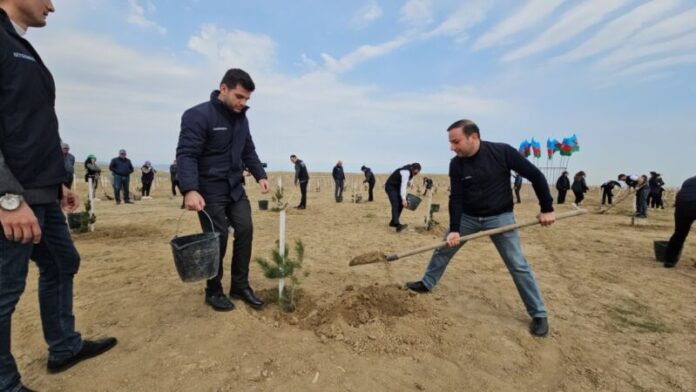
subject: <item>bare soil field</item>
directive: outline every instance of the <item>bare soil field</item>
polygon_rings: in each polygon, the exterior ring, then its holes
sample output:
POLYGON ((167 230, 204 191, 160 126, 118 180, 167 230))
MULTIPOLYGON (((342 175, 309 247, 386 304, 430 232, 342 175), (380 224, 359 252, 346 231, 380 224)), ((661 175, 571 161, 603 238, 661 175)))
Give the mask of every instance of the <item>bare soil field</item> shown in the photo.
MULTIPOLYGON (((673 208, 649 211, 649 218, 631 226, 631 201, 626 201, 602 216, 594 213, 557 222, 551 228, 533 227, 521 230, 523 249, 536 274, 549 312, 550 336, 534 339, 528 332, 529 319, 504 264, 488 238, 470 242, 456 255, 440 284, 431 293, 419 295, 403 289, 405 281, 420 279, 430 256, 428 252, 393 262, 348 267, 350 259, 365 252, 393 253, 438 242, 447 228, 447 176, 435 176, 437 191, 433 198, 442 208, 434 217, 445 227, 423 230, 426 205, 402 214, 410 229, 398 234, 388 227, 389 205, 382 187, 375 187, 375 203, 351 203, 351 180, 360 185, 362 178, 351 174, 342 204, 333 202, 333 184, 317 173, 310 182, 307 209, 287 211, 287 242, 301 239, 305 245, 304 272, 298 291, 296 312, 286 314, 273 302, 258 312, 235 300, 236 310, 219 314, 204 304, 204 283, 182 283, 175 270, 169 240, 176 234, 182 197, 172 198, 164 172, 151 200, 141 200, 132 205, 116 205, 98 192, 96 232, 73 235, 83 263, 76 278, 74 307, 79 329, 84 337, 117 336, 120 342, 112 351, 55 376, 46 373, 47 350, 42 336, 37 297, 37 268, 32 265, 26 290, 13 317, 13 350, 26 385, 41 391, 611 391, 696 391, 696 237, 688 238, 680 264, 669 270, 654 260, 653 240, 670 238, 673 227, 673 208)), ((255 183, 247 186, 255 224, 253 257, 269 257, 278 237, 278 212, 259 210, 257 201, 271 196, 261 195, 255 183)), ((252 260, 250 278, 253 289, 267 297, 278 287, 252 260)), ((514 208, 518 220, 534 218, 539 209, 534 195, 525 184, 522 203, 514 208)), ((195 212, 184 212, 179 234, 200 232, 195 212)), ((584 205, 592 212, 598 208, 598 191, 592 188, 584 205)), ((225 266, 224 290, 229 290, 230 245, 225 266)), ((571 194, 569 204, 557 206, 557 212, 570 210, 571 194)), ((78 181, 78 192, 85 197, 85 184, 78 181)), ((300 198, 295 192, 289 203, 295 206, 300 198)), ((291 175, 286 172, 284 183, 290 185, 291 175)), ((286 198, 296 189, 288 185, 286 198)), ((271 174, 274 187, 279 173, 271 174)), ((368 194, 359 186, 364 200, 368 194)))

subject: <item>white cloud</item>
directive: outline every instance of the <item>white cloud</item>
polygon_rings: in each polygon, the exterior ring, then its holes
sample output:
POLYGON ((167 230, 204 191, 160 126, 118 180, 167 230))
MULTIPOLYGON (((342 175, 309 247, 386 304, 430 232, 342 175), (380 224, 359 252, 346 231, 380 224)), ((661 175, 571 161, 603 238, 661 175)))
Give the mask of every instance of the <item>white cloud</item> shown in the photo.
POLYGON ((666 68, 686 64, 696 63, 696 54, 689 54, 685 55, 673 56, 649 61, 632 66, 621 71, 616 74, 617 77, 634 77, 666 68))
POLYGON ((276 43, 268 36, 239 30, 228 31, 213 24, 202 25, 200 32, 189 40, 188 47, 192 50, 203 55, 211 64, 215 64, 220 70, 233 67, 242 68, 250 72, 268 72, 275 64, 276 43))
POLYGON ((363 28, 377 20, 383 15, 383 11, 381 7, 373 0, 371 0, 357 11, 352 20, 350 24, 357 28, 363 28))
POLYGON ((444 21, 433 29, 423 35, 424 38, 430 38, 442 36, 456 36, 462 34, 469 28, 477 24, 485 19, 489 3, 481 1, 470 1, 458 9, 444 21))
POLYGON ((400 36, 390 41, 377 45, 364 45, 337 60, 330 55, 325 53, 320 54, 325 63, 326 67, 329 71, 336 72, 344 72, 352 69, 358 65, 373 58, 383 56, 400 48, 410 42, 409 36, 400 36))
POLYGON ((536 26, 545 19, 562 4, 566 0, 530 0, 515 13, 498 24, 476 41, 474 45, 474 49, 478 50, 503 43, 505 39, 536 26))
MULTIPOLYGON (((152 29, 156 31, 161 34, 166 34, 167 29, 153 21, 149 20, 145 15, 145 8, 138 3, 137 0, 129 0, 129 13, 127 17, 127 21, 132 24, 148 29, 152 29)), ((148 8, 148 13, 154 13, 156 9, 154 5, 151 1, 148 1, 146 5, 148 8)))
POLYGON ((660 41, 672 37, 694 30, 696 30, 696 7, 667 19, 661 21, 637 33, 632 39, 632 43, 637 44, 643 44, 660 41))
POLYGON ((645 45, 630 45, 619 49, 611 53, 605 57, 596 64, 597 68, 604 69, 616 69, 633 64, 638 60, 651 56, 662 55, 660 56, 688 53, 696 50, 696 31, 671 40, 661 41, 645 45))
POLYGON ((629 37, 649 23, 661 17, 681 3, 681 0, 653 0, 634 9, 628 13, 610 22, 592 37, 581 45, 565 54, 558 57, 554 60, 563 61, 573 61, 585 58, 619 46, 629 37))
POLYGON ((503 56, 502 61, 509 62, 533 55, 547 50, 556 46, 574 37, 603 20, 609 14, 629 2, 631 0, 590 0, 581 4, 562 15, 559 21, 545 31, 530 43, 522 47, 512 51, 503 56))
POLYGON ((432 0, 409 0, 400 8, 400 21, 409 25, 416 26, 422 26, 430 24, 433 20, 432 0))

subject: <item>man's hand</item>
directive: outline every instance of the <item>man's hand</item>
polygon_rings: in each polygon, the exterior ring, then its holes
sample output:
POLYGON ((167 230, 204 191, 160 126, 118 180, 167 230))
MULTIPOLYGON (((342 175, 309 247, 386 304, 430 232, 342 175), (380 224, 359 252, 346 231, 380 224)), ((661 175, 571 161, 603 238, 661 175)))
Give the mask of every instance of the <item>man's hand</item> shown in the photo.
POLYGON ((456 232, 450 232, 447 236, 446 238, 447 246, 451 248, 455 247, 459 244, 460 238, 460 233, 456 232))
POLYGON ((184 199, 184 205, 188 210, 201 211, 205 208, 205 200, 199 192, 193 190, 186 193, 184 199))
POLYGON ((269 183, 268 183, 267 179, 261 179, 258 183, 262 194, 268 193, 270 189, 269 183))
POLYGON ((37 245, 41 239, 41 229, 34 213, 30 207, 24 202, 14 211, 8 211, 0 209, 0 219, 5 237, 10 241, 19 242, 26 244, 32 242, 37 245))
POLYGON ((62 194, 63 196, 61 200, 61 207, 64 211, 68 212, 72 212, 76 211, 79 207, 80 201, 79 196, 72 191, 64 185, 62 187, 62 194))
POLYGON ((403 201, 402 199, 402 206, 405 208, 409 207, 408 206, 408 201, 404 199, 403 201))
POLYGON ((554 212, 550 212, 546 213, 540 213, 537 217, 538 220, 542 226, 549 226, 554 223, 556 219, 555 214, 554 212))

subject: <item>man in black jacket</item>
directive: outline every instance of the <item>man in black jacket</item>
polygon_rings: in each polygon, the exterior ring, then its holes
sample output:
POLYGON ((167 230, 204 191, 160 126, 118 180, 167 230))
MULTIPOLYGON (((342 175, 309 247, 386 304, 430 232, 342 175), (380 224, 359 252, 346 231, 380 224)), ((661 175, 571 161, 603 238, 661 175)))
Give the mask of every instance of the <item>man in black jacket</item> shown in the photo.
POLYGON ((413 178, 421 172, 421 165, 418 163, 413 163, 404 166, 394 171, 388 178, 385 184, 385 188, 391 207, 391 218, 389 226, 395 228, 398 233, 408 226, 400 223, 400 216, 403 208, 408 206, 407 199, 407 189, 412 183, 413 178))
POLYGON ((118 156, 112 159, 109 166, 109 170, 112 172, 114 195, 116 204, 121 204, 120 193, 121 189, 123 190, 124 200, 125 204, 134 204, 130 199, 129 190, 129 183, 130 175, 134 170, 132 163, 126 156, 127 154, 125 150, 121 149, 118 156))
POLYGON ((563 171, 563 172, 556 182, 556 188, 558 192, 557 203, 560 204, 564 204, 567 192, 570 188, 571 185, 568 176, 569 173, 567 171, 563 171))
POLYGON ((365 178, 363 182, 368 184, 368 202, 372 202, 374 200, 373 195, 373 190, 375 186, 376 180, 374 175, 371 169, 370 168, 363 165, 360 170, 364 172, 364 174, 365 178))
POLYGON ((294 164, 295 170, 295 174, 294 183, 296 186, 299 184, 301 192, 301 200, 299 205, 294 208, 301 209, 306 209, 306 197, 307 189, 309 178, 308 171, 304 162, 298 158, 295 154, 290 156, 290 161, 294 164))
MULTIPOLYGON (((451 185, 451 192, 449 201, 450 229, 446 237, 448 247, 434 251, 431 260, 421 281, 406 283, 409 289, 422 293, 431 291, 441 278, 451 259, 461 246, 460 236, 514 224, 513 202, 509 179, 511 170, 528 179, 532 184, 540 204, 541 211, 538 217, 540 223, 546 227, 556 221, 552 205, 553 200, 544 175, 515 149, 506 144, 481 141, 478 126, 470 120, 458 120, 447 129, 451 149, 458 155, 450 161, 449 173, 451 185)), ((529 331, 536 336, 544 336, 548 333, 547 312, 533 272, 522 252, 518 231, 514 230, 492 236, 491 238, 510 273, 528 313, 532 318, 529 331)))
POLYGON ((674 217, 675 225, 675 230, 669 241, 666 252, 664 264, 665 268, 672 268, 677 264, 686 239, 693 223, 696 219, 696 175, 685 181, 676 196, 674 217))
POLYGON ((601 204, 604 205, 607 201, 610 206, 613 202, 613 190, 615 186, 621 188, 621 184, 614 180, 609 180, 601 185, 602 193, 602 200, 601 204))
POLYGON ((332 174, 335 184, 335 198, 336 202, 342 202, 342 194, 344 189, 345 177, 343 168, 342 161, 339 160, 336 165, 333 169, 332 174))
POLYGON ((49 373, 60 372, 85 359, 101 354, 116 344, 115 337, 95 341, 84 340, 75 329, 75 319, 72 308, 74 276, 79 268, 80 257, 73 243, 61 208, 67 211, 75 211, 79 206, 78 196, 63 185, 66 176, 55 108, 55 87, 53 77, 31 44, 23 37, 28 27, 44 27, 48 14, 55 10, 48 0, 1 0, 0 6, 0 126, 0 391, 31 391, 21 384, 21 378, 11 351, 11 318, 25 286, 30 258, 37 264, 39 273, 38 286, 39 307, 44 337, 49 347, 47 369, 49 373))
POLYGON ((202 228, 207 232, 214 231, 220 234, 220 256, 218 274, 207 281, 205 302, 217 311, 229 311, 234 309, 233 303, 225 296, 222 285, 223 265, 227 244, 229 225, 234 229, 233 254, 232 259, 230 297, 241 299, 256 310, 264 306, 264 302, 254 294, 248 278, 253 238, 253 227, 250 204, 243 186, 243 171, 246 166, 258 183, 262 193, 267 193, 269 189, 266 173, 255 149, 246 115, 248 108, 246 104, 255 88, 255 84, 248 73, 240 69, 230 69, 225 74, 220 84, 220 89, 212 92, 209 101, 190 108, 183 114, 177 150, 178 176, 180 189, 183 194, 186 208, 197 211, 202 228))

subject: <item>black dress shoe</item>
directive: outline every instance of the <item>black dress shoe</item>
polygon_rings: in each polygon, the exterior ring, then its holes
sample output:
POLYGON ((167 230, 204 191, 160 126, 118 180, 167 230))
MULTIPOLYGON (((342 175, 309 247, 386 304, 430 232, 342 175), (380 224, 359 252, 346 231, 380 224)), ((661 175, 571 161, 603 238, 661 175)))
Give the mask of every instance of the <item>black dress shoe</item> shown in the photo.
POLYGON ((23 385, 21 385, 19 390, 17 391, 20 392, 37 392, 34 390, 30 389, 27 387, 23 385))
POLYGON ((128 200, 123 203, 127 204, 136 204, 132 201, 128 200))
POLYGON ((205 299, 205 303, 209 305, 216 311, 222 312, 231 311, 234 309, 234 304, 222 293, 215 293, 213 294, 206 294, 205 299))
POLYGON ((401 224, 396 227, 396 232, 400 232, 407 228, 409 226, 406 224, 401 224))
POLYGON ((253 308, 258 310, 262 308, 265 302, 256 296, 251 288, 246 288, 241 290, 230 290, 230 297, 243 300, 246 303, 253 308))
POLYGON ((88 340, 84 340, 82 349, 78 353, 71 357, 60 361, 53 361, 49 360, 47 364, 47 369, 49 373, 57 373, 65 370, 86 359, 98 356, 114 347, 117 343, 117 338, 112 337, 102 339, 93 341, 88 340))
POLYGON ((530 325, 530 333, 534 336, 541 337, 545 337, 548 333, 549 328, 548 326, 548 322, 546 317, 534 317, 530 325))
POLYGON ((426 293, 430 291, 431 290, 427 288, 422 281, 414 281, 412 282, 408 282, 406 283, 406 287, 411 290, 420 293, 426 293))

